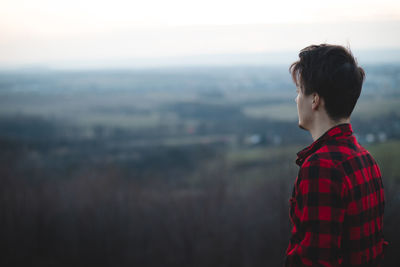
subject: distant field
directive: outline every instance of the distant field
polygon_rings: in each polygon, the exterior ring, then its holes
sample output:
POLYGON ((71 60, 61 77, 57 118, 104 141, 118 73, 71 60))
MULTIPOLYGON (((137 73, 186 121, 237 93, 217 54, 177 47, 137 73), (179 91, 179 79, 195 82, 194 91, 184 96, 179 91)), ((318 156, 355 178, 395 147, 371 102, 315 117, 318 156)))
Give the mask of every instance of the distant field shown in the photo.
POLYGON ((400 182, 400 166, 399 162, 400 156, 400 141, 387 141, 389 142, 367 145, 369 146, 365 146, 371 153, 379 165, 381 169, 384 179, 392 179, 400 182))
POLYGON ((156 113, 152 113, 147 115, 128 114, 130 115, 122 114, 116 114, 118 115, 110 114, 104 114, 88 113, 83 116, 76 118, 75 123, 80 126, 91 127, 98 125, 106 125, 107 127, 128 128, 133 128, 137 129, 148 128, 154 127, 160 124, 161 121, 160 114, 156 113))
POLYGON ((260 147, 241 149, 236 149, 230 150, 227 154, 227 158, 228 162, 235 164, 235 163, 239 163, 255 161, 269 161, 278 158, 291 158, 295 159, 297 152, 303 147, 300 145, 287 145, 289 146, 269 147, 260 147))
MULTIPOLYGON (((272 173, 276 173, 279 169, 283 169, 288 168, 297 170, 297 166, 295 165, 296 153, 309 144, 300 144, 298 145, 293 145, 274 147, 262 147, 239 149, 233 149, 227 152, 226 157, 229 166, 236 167, 244 166, 246 170, 242 170, 246 179, 255 180, 261 180, 268 176, 272 173)), ((370 152, 380 166, 384 180, 396 181, 400 182, 400 166, 399 162, 400 154, 400 141, 395 140, 382 143, 376 143, 365 146, 370 152)))
POLYGON ((241 190, 245 190, 263 185, 267 181, 273 181, 277 183, 292 183, 296 176, 298 169, 296 163, 295 165, 296 153, 303 147, 300 145, 286 145, 288 146, 270 147, 259 147, 239 149, 233 149, 227 152, 225 159, 232 175, 231 179, 234 184, 240 184, 241 190))
MULTIPOLYGON (((144 114, 140 115, 136 114, 96 114, 95 112, 89 111, 77 120, 89 125, 98 124, 103 124, 111 126, 143 128, 144 127, 154 127, 163 122, 177 123, 179 119, 175 114, 160 114, 156 111, 149 114, 144 114)), ((395 114, 400 115, 400 98, 374 98, 370 99, 360 99, 353 113, 353 118, 359 118, 364 120, 371 119, 375 119, 392 113, 395 114)), ((296 104, 293 100, 293 103, 288 103, 270 104, 249 106, 247 105, 242 108, 243 113, 250 118, 266 118, 285 121, 297 121, 297 111, 296 104)))
MULTIPOLYGON (((385 115, 392 113, 400 115, 400 97, 391 98, 385 97, 379 97, 375 98, 367 99, 361 98, 359 101, 353 113, 353 117, 364 119, 373 119, 385 115)), ((293 100, 293 103, 286 103, 265 105, 261 105, 249 107, 245 107, 243 111, 247 116, 257 118, 266 118, 282 120, 288 121, 292 121, 297 119, 297 113, 296 104, 293 100)))
POLYGON ((354 111, 353 116, 358 117, 362 119, 378 118, 381 116, 386 115, 392 113, 400 115, 400 97, 375 97, 377 98, 365 99, 360 99, 354 111))
POLYGON ((243 111, 247 116, 255 118, 265 118, 281 120, 287 121, 291 121, 296 120, 297 116, 297 110, 295 102, 292 103, 294 104, 274 104, 258 106, 250 107, 246 107, 243 111))

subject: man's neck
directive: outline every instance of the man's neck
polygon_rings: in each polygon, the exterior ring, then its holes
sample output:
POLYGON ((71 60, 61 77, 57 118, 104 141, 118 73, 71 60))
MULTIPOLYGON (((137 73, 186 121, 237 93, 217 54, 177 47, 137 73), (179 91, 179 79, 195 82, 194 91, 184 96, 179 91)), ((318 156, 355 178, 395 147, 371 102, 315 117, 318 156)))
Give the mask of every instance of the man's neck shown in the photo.
POLYGON ((313 126, 309 131, 314 141, 318 139, 319 138, 330 129, 340 124, 346 123, 350 123, 350 118, 343 119, 337 120, 339 121, 334 121, 329 118, 324 118, 322 119, 316 120, 313 126))

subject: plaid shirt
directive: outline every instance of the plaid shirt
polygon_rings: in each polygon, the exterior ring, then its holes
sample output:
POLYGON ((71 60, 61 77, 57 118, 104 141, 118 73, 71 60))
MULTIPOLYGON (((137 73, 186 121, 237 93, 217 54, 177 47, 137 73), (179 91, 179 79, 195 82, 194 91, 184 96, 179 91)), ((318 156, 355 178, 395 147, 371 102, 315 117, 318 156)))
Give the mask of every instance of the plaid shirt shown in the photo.
POLYGON ((286 252, 285 266, 380 266, 383 258, 383 245, 387 244, 383 238, 384 193, 380 170, 378 166, 367 150, 360 146, 352 134, 351 124, 342 124, 332 128, 308 147, 299 152, 296 162, 300 168, 290 200, 290 217, 293 227, 289 245, 286 252))

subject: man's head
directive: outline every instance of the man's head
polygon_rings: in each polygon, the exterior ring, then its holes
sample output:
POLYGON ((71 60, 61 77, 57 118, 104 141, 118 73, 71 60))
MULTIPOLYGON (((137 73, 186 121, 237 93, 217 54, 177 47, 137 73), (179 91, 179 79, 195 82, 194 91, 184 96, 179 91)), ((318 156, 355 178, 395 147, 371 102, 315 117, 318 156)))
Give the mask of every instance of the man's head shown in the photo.
POLYGON ((365 72, 357 63, 350 50, 338 45, 320 44, 322 45, 311 45, 301 50, 299 54, 299 60, 295 62, 290 66, 289 70, 300 94, 296 99, 299 115, 299 126, 307 129, 307 125, 313 118, 313 111, 322 108, 331 120, 335 122, 349 118, 360 95, 362 86, 365 76, 365 72))

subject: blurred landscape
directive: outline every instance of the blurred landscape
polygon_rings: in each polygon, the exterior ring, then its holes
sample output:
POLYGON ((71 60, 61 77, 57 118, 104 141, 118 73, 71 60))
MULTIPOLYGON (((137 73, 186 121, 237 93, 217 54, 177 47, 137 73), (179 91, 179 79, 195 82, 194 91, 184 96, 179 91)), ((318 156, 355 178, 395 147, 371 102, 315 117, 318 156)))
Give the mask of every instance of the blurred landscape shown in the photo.
MULTIPOLYGON (((61 70, 39 69, 4 70, 0 72, 0 224, 0 266, 221 266, 282 266, 291 228, 288 216, 288 202, 298 169, 295 161, 297 152, 312 142, 311 135, 297 127, 296 91, 286 66, 195 67, 97 70, 61 70)), ((400 63, 364 65, 366 79, 361 96, 352 117, 352 125, 359 142, 369 150, 381 167, 386 197, 384 234, 390 244, 385 257, 385 266, 399 266, 397 253, 400 249, 399 217, 400 198, 400 63)))

